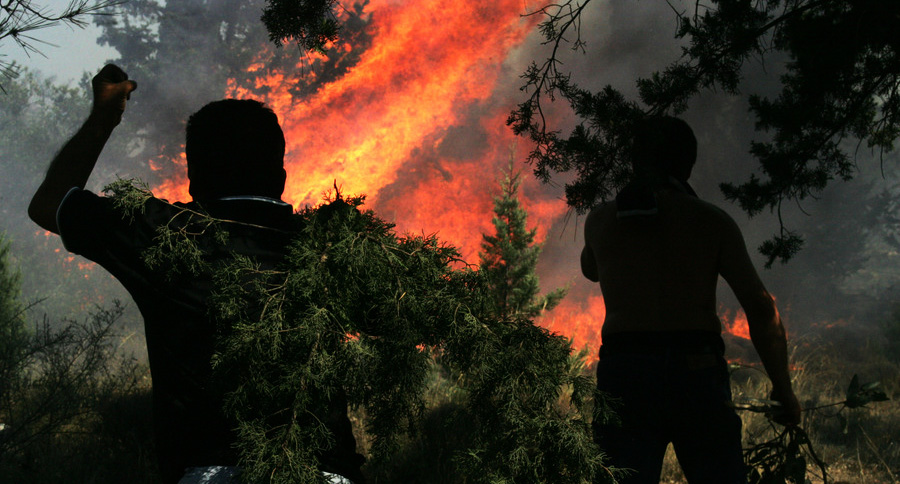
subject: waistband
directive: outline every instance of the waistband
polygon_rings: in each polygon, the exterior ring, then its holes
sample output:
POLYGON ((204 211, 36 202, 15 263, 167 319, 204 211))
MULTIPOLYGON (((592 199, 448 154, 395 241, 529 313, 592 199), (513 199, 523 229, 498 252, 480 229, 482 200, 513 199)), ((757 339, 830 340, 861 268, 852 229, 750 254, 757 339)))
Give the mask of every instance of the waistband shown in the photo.
POLYGON ((663 331, 659 332, 624 332, 604 336, 599 355, 601 357, 617 354, 676 355, 698 355, 707 354, 724 355, 725 345, 720 333, 709 331, 663 331))

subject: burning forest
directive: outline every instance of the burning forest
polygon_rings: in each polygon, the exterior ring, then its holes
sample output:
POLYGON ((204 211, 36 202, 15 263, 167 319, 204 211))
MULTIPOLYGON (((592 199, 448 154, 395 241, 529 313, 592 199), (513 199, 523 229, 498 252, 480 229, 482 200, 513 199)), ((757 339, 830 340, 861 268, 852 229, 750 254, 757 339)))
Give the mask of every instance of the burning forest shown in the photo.
MULTIPOLYGON (((462 250, 463 259, 475 263, 483 235, 491 232, 492 203, 502 171, 511 158, 520 166, 526 151, 504 123, 513 104, 515 72, 507 59, 521 49, 540 17, 523 16, 521 1, 460 5, 447 11, 439 2, 374 2, 368 2, 355 14, 366 20, 365 41, 360 46, 341 40, 325 58, 312 54, 300 57, 295 65, 280 68, 269 65, 274 55, 270 46, 264 47, 245 69, 252 80, 244 83, 228 78, 225 97, 262 99, 281 118, 287 141, 286 167, 288 178, 284 199, 296 207, 317 204, 336 183, 344 193, 367 195, 367 205, 395 224, 401 232, 432 233, 462 250), (358 60, 340 77, 330 81, 318 81, 318 69, 352 54, 358 60)), ((572 272, 554 277, 554 283, 573 286, 571 296, 547 319, 547 328, 571 336, 578 347, 586 345, 597 350, 603 313, 602 297, 576 276, 577 241, 565 248, 572 272)), ((575 223, 567 220, 568 212, 557 191, 527 176, 521 198, 531 226, 538 230, 537 243, 543 243, 551 233, 575 241, 575 223)), ((153 167, 168 174, 152 191, 168 200, 189 200, 183 154, 168 160, 153 160, 153 167)))
MULTIPOLYGON (((297 208, 318 203, 335 184, 346 194, 366 194, 368 206, 406 232, 431 234, 460 248, 464 260, 475 264, 483 235, 491 232, 492 198, 510 158, 527 174, 533 167, 524 163, 532 147, 526 138, 514 136, 505 121, 522 96, 520 75, 529 61, 547 54, 536 35, 539 5, 516 2, 459 5, 446 10, 437 2, 367 1, 341 9, 342 35, 324 54, 275 47, 265 39, 254 8, 246 5, 232 11, 212 5, 198 10, 185 1, 162 6, 143 0, 122 5, 121 15, 97 20, 106 33, 100 40, 124 52, 141 53, 116 60, 142 83, 122 135, 113 140, 91 184, 95 190, 118 177, 146 179, 159 197, 173 201, 189 201, 183 146, 183 123, 187 115, 209 101, 226 97, 261 99, 273 108, 282 121, 288 142, 286 160, 288 179, 284 199, 297 208), (159 25, 159 33, 145 41, 124 36, 139 26, 159 25), (201 34, 224 28, 215 43, 201 34), (184 41, 193 42, 194 50, 178 53, 184 41)), ((872 231, 868 227, 884 223, 892 184, 860 177, 860 181, 834 188, 812 209, 823 216, 809 218, 801 212, 783 216, 817 241, 792 264, 765 272, 773 292, 792 309, 786 313, 792 331, 801 332, 823 321, 884 316, 880 293, 893 290, 888 278, 868 261, 891 256, 892 230, 872 231), (859 213, 839 204, 845 197, 869 197, 859 213), (849 240, 836 235, 848 231, 863 234, 849 240)), ((546 287, 570 286, 569 296, 541 324, 597 351, 604 312, 601 293, 580 275, 581 217, 563 203, 565 175, 547 185, 527 175, 519 196, 544 250, 537 272, 546 287)), ((564 64, 589 88, 608 82, 627 88, 627 80, 644 75, 676 51, 666 28, 670 19, 656 10, 626 9, 614 2, 598 4, 585 13, 584 43, 594 48, 568 54, 564 64), (639 68, 626 53, 651 45, 659 46, 639 68)), ((694 179, 701 196, 723 207, 743 223, 750 249, 761 243, 772 221, 763 217, 747 220, 714 187, 723 179, 739 179, 746 172, 746 155, 740 154, 752 131, 733 98, 708 96, 693 106, 687 117, 700 135, 700 158, 694 179)), ((547 115, 560 127, 573 126, 578 121, 560 105, 548 105, 547 115)), ((724 290, 724 329, 741 327, 731 317, 739 306, 724 290)), ((751 70, 745 82, 765 86, 769 76, 751 70)), ((84 261, 77 263, 76 279, 92 273, 84 261)))
MULTIPOLYGON (((320 51, 273 45, 259 19, 260 1, 132 0, 115 6, 115 15, 96 19, 100 42, 118 51, 115 60, 139 84, 120 127, 107 146, 87 187, 96 191, 120 178, 145 180, 156 198, 189 202, 184 143, 184 119, 208 102, 222 98, 259 99, 276 112, 286 138, 284 200, 302 213, 338 193, 394 228, 396 240, 428 246, 430 238, 459 249, 452 269, 477 269, 486 236, 494 233, 495 203, 505 176, 520 174, 516 194, 540 254, 535 270, 544 293, 563 287, 568 294, 534 321, 556 338, 547 352, 561 351, 567 338, 583 360, 570 359, 560 396, 544 403, 559 416, 581 415, 577 374, 593 376, 606 309, 600 288, 581 274, 584 214, 567 205, 568 188, 588 171, 572 168, 542 181, 533 155, 536 139, 511 130, 511 115, 534 91, 526 75, 550 55, 558 55, 560 69, 589 94, 614 87, 633 99, 643 94, 635 79, 649 79, 690 46, 684 38, 673 40, 675 21, 666 5, 613 0, 577 2, 580 30, 567 33, 570 44, 557 49, 540 35, 548 12, 543 3, 515 0, 446 3, 435 0, 360 0, 341 4, 334 11, 341 32, 320 51)), ((805 236, 805 247, 789 262, 759 272, 777 302, 791 343, 791 372, 805 412, 803 424, 820 455, 805 461, 815 482, 833 482, 831 475, 854 482, 899 482, 900 445, 877 428, 900 429, 896 402, 866 407, 897 390, 900 359, 898 196, 897 152, 856 149, 854 180, 833 181, 809 197, 768 206, 748 217, 744 207, 720 191, 720 183, 741 183, 761 172, 748 147, 776 136, 755 130, 747 99, 722 89, 690 98, 681 116, 695 129, 699 148, 692 183, 700 198, 719 206, 738 222, 757 268, 766 261, 758 252, 774 232, 805 236), (817 463, 834 463, 827 472, 817 463)), ((0 101, 0 176, 5 181, 3 211, 11 261, 22 268, 21 283, 25 302, 48 298, 33 310, 45 312, 44 338, 55 324, 75 335, 82 326, 95 342, 111 338, 114 326, 123 330, 118 342, 100 349, 89 364, 111 376, 101 353, 135 349, 137 363, 115 356, 117 378, 134 382, 121 387, 100 378, 89 383, 113 407, 129 401, 146 411, 149 380, 140 316, 117 281, 94 262, 68 253, 54 234, 37 228, 25 218, 26 205, 55 151, 77 126, 86 104, 81 87, 57 85, 26 67, 21 78, 4 83, 8 91, 0 101)), ((722 324, 737 406, 768 411, 769 388, 752 343, 747 318, 727 285, 720 281, 717 312, 722 324)), ((423 402, 392 401, 397 408, 419 404, 442 413, 428 414, 397 462, 432 462, 411 448, 431 449, 431 440, 446 430, 435 419, 441 416, 471 438, 464 402, 453 382, 465 380, 460 374, 429 367, 433 392, 423 402)), ((750 411, 743 413, 745 446, 760 467, 777 461, 790 439, 801 442, 806 436, 779 434, 774 441, 770 421, 750 411)), ((781 51, 766 52, 765 65, 745 63, 737 91, 775 98, 792 58, 781 51)), ((542 104, 541 119, 558 138, 595 123, 558 96, 542 104)), ((385 451, 378 432, 356 436, 367 455, 385 451)), ((671 483, 684 482, 670 449, 662 479, 671 483)), ((0 407, 0 472, 6 464, 3 421, 14 415, 0 407)), ((83 425, 97 430, 103 412, 84 411, 83 425)), ((372 471, 410 479, 394 467, 372 471)), ((535 342, 510 329, 526 350, 535 342)), ((350 415, 357 428, 371 414, 350 415)), ((134 438, 147 447, 148 427, 134 438)), ((857 140, 841 140, 840 149, 848 150, 857 140)), ((147 460, 139 451, 121 458, 147 460)), ((103 435, 105 446, 118 434, 103 435)))

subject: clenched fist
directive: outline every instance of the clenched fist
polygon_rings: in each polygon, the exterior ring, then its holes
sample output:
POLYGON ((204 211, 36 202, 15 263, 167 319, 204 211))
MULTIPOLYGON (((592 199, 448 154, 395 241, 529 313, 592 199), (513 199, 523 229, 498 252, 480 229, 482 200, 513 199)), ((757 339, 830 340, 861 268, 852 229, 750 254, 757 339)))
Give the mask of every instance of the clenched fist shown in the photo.
POLYGON ((126 102, 130 97, 130 93, 136 89, 137 85, 134 81, 128 80, 127 74, 120 68, 112 64, 108 64, 92 79, 93 101, 92 115, 101 117, 105 121, 117 125, 120 121, 126 106, 126 102))

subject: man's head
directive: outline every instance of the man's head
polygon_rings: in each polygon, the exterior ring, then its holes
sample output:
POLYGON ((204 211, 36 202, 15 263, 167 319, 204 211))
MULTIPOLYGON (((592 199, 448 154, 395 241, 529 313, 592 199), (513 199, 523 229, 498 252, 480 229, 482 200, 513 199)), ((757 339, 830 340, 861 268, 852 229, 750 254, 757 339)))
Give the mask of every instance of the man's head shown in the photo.
POLYGON ((228 196, 255 195, 279 199, 283 193, 286 176, 283 166, 285 146, 284 136, 274 112, 258 101, 228 99, 209 103, 190 117, 187 122, 185 147, 190 183, 189 192, 196 202, 228 196))
POLYGON ((642 119, 635 124, 632 151, 632 161, 635 171, 648 171, 676 178, 681 181, 685 181, 689 178, 696 159, 697 149, 697 143, 693 132, 686 122, 677 118, 665 116, 658 116, 642 119))

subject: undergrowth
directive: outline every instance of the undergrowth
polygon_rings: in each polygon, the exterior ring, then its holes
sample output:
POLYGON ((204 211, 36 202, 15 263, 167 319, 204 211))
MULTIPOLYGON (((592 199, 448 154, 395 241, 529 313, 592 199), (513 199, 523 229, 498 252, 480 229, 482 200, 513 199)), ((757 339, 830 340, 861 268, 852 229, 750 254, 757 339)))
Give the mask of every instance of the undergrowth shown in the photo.
MULTIPOLYGON (((797 345, 792 352, 792 383, 803 408, 801 427, 809 437, 809 446, 826 466, 827 483, 891 484, 900 483, 900 405, 896 399, 900 385, 900 366, 876 346, 856 349, 864 358, 847 358, 848 350, 833 342, 816 340, 797 345), (842 404, 847 398, 854 375, 860 382, 881 383, 877 388, 893 400, 869 402, 854 409, 842 404)), ((784 431, 783 427, 773 424, 764 413, 739 411, 743 424, 743 438, 745 449, 770 442, 784 431)), ((757 369, 740 368, 732 373, 732 390, 735 401, 767 398, 771 388, 765 375, 757 369)), ((671 446, 667 453, 661 482, 675 484, 686 483, 671 446)), ((821 470, 812 457, 806 454, 806 478, 813 484, 825 482, 821 470)))

